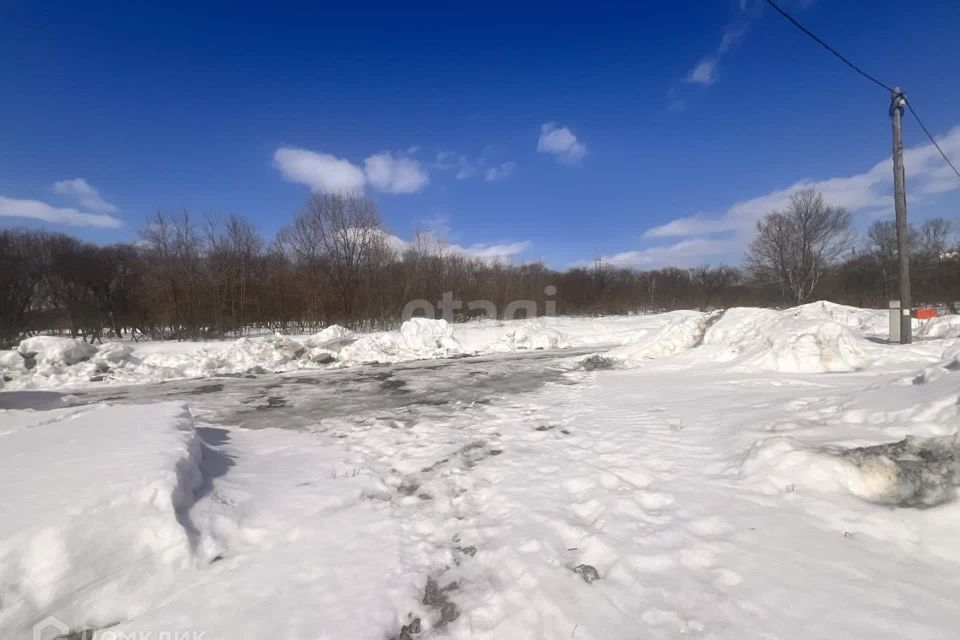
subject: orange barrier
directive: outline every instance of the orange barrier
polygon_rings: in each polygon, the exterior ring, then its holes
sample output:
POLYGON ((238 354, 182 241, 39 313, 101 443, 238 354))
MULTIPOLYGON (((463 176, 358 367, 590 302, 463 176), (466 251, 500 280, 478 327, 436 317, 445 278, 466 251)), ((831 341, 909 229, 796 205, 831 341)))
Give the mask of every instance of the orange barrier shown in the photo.
POLYGON ((935 317, 938 315, 936 309, 928 308, 918 308, 914 310, 914 318, 921 320, 927 320, 935 317))

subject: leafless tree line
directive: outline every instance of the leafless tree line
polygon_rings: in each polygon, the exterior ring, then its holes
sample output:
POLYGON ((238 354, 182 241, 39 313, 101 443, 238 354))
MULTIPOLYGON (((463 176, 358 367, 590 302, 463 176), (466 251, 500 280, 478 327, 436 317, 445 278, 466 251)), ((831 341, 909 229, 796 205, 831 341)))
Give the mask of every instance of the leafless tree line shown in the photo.
MULTIPOLYGON (((386 328, 396 325, 406 303, 413 299, 438 300, 448 290, 461 300, 490 300, 501 310, 512 300, 533 299, 542 311, 550 299, 560 314, 601 314, 749 305, 776 306, 819 298, 863 306, 884 306, 896 286, 896 235, 891 222, 875 222, 862 246, 855 245, 848 214, 827 204, 815 192, 800 192, 784 211, 770 213, 759 223, 743 269, 724 266, 640 271, 601 264, 559 272, 538 263, 517 265, 482 260, 454 251, 430 233, 420 233, 410 244, 401 244, 386 233, 374 202, 358 194, 314 195, 297 218, 268 242, 251 222, 235 216, 195 218, 188 213, 156 214, 142 230, 140 243, 96 246, 62 234, 21 230, 0 230, 0 345, 9 346, 28 333, 52 332, 92 340, 123 336, 189 340, 236 337, 252 330, 301 332, 336 323, 358 328, 386 328), (557 287, 556 295, 547 295, 547 284, 557 287)), ((960 300, 960 257, 950 242, 950 223, 934 218, 912 233, 915 300, 934 303, 960 300)))

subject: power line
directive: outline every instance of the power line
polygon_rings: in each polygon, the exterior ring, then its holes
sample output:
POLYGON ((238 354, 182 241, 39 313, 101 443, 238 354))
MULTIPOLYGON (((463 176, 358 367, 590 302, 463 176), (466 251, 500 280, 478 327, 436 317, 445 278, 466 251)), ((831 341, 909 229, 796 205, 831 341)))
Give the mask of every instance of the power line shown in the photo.
POLYGON ((920 127, 927 136, 938 151, 946 163, 953 171, 960 179, 960 172, 957 168, 951 161, 923 123, 912 106, 911 102, 906 100, 906 106, 920 127))
POLYGON ((945 153, 936 140, 924 124, 912 106, 911 102, 906 100, 904 95, 900 92, 879 80, 866 72, 801 24, 772 0, 765 0, 765 2, 801 31, 830 52, 860 75, 875 84, 891 93, 903 98, 909 111, 930 141, 938 151, 946 163, 960 179, 960 172, 945 153))
POLYGON ((780 7, 772 0, 765 0, 768 4, 796 27, 830 52, 859 74, 889 92, 896 93, 894 89, 867 73, 813 33, 780 7))

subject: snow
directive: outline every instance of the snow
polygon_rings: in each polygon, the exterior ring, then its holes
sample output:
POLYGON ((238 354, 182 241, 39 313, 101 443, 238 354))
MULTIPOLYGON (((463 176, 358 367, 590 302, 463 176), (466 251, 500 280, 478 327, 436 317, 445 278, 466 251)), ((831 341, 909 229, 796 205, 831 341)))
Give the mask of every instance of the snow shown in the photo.
POLYGON ((960 585, 960 440, 960 340, 937 328, 912 345, 884 344, 885 312, 816 304, 781 311, 750 309, 605 318, 559 318, 460 325, 417 319, 392 332, 358 335, 337 326, 314 336, 272 336, 197 348, 162 345, 96 345, 92 353, 41 340, 49 374, 23 370, 20 353, 0 357, 11 378, 0 397, 0 407, 37 406, 0 411, 0 630, 28 638, 32 623, 55 614, 75 630, 90 626, 118 634, 197 631, 207 638, 678 638, 944 638, 960 624, 955 595, 960 585), (122 387, 119 382, 248 371, 256 367, 282 373, 122 387), (618 366, 586 371, 581 361, 594 353, 618 366), (81 380, 109 362, 108 386, 81 380), (70 392, 23 390, 68 386, 70 392))
POLYGON ((619 348, 610 352, 609 357, 621 360, 629 366, 635 366, 641 364, 646 360, 663 358, 686 352, 698 346, 704 338, 708 320, 708 315, 701 314, 696 316, 684 318, 667 324, 657 331, 641 336, 636 342, 619 348))
POLYGON ((133 406, 98 406, 0 415, 6 428, 0 437, 0 602, 0 626, 9 637, 28 637, 31 625, 46 614, 80 622, 125 619, 142 613, 142 599, 161 585, 170 585, 193 561, 195 553, 190 533, 181 521, 182 513, 191 506, 200 483, 200 444, 195 435, 188 410, 180 403, 153 405, 148 412, 133 406))
MULTIPOLYGON (((335 324, 309 336, 276 335, 217 343, 110 343, 94 345, 66 338, 44 337, 27 338, 15 351, 0 352, 0 374, 7 389, 51 389, 84 386, 106 382, 140 383, 216 375, 231 375, 354 366, 367 363, 391 363, 477 354, 619 345, 623 348, 611 354, 625 366, 642 366, 649 360, 671 358, 696 350, 694 361, 737 361, 747 370, 757 369, 797 373, 854 371, 872 359, 891 355, 879 353, 870 339, 880 339, 887 327, 887 313, 820 302, 781 311, 749 308, 736 308, 708 314, 692 311, 604 318, 542 318, 502 322, 487 320, 451 325, 442 320, 415 318, 403 323, 399 330, 358 334, 335 324)), ((919 340, 944 340, 960 336, 960 319, 948 315, 917 326, 919 340)))
POLYGON ((21 342, 17 350, 24 359, 34 359, 41 364, 57 364, 72 365, 86 360, 96 352, 96 348, 80 341, 64 338, 39 336, 25 339, 21 342))
POLYGON ((556 329, 546 325, 543 321, 533 320, 535 321, 525 321, 514 329, 508 332, 503 338, 493 345, 493 350, 504 351, 514 351, 548 349, 560 349, 571 346, 570 340, 562 333, 556 329))
POLYGON ((354 342, 342 348, 339 354, 340 363, 347 365, 361 363, 381 362, 385 363, 426 358, 440 358, 458 355, 464 352, 455 338, 451 327, 446 321, 421 318, 412 318, 402 324, 399 333, 387 332, 361 336, 354 342))
POLYGON ((868 343, 844 324, 816 317, 809 313, 778 312, 756 309, 730 309, 706 333, 703 344, 721 349, 720 360, 738 360, 741 367, 747 369, 800 373, 810 373, 854 371, 862 366, 867 358, 868 343))
POLYGON ((923 322, 917 332, 917 336, 923 339, 933 339, 960 338, 960 316, 956 315, 951 315, 947 316, 939 316, 923 322))

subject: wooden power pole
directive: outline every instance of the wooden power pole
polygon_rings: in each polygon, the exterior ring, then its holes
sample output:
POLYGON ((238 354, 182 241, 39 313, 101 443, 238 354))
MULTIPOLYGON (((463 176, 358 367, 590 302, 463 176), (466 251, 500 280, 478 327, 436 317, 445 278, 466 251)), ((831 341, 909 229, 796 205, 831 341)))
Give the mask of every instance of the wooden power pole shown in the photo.
POLYGON ((894 191, 899 267, 900 325, 900 343, 907 344, 912 342, 912 308, 910 282, 910 237, 907 216, 903 154, 902 127, 902 117, 906 100, 899 87, 895 87, 891 99, 890 112, 893 134, 893 157, 894 191))

